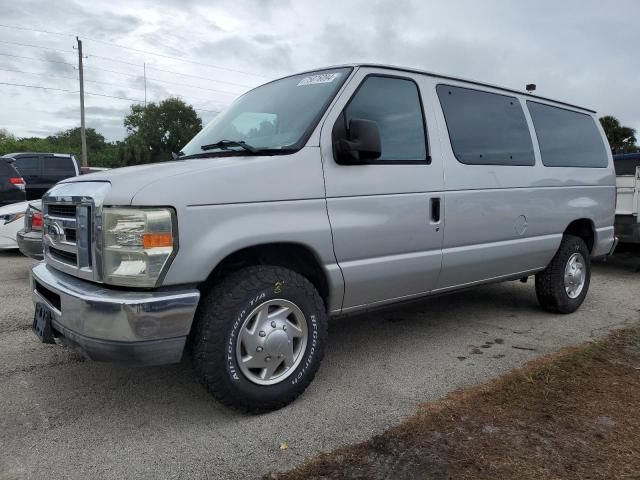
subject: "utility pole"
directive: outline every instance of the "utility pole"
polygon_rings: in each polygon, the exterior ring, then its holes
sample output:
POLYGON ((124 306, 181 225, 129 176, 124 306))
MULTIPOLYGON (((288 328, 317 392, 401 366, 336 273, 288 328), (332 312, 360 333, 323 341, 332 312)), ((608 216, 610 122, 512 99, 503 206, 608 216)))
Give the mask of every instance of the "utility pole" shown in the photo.
POLYGON ((147 104, 147 90, 146 71, 146 62, 143 62, 144 76, 144 105, 146 108, 147 104))
POLYGON ((84 93, 83 66, 82 41, 77 37, 76 37, 78 48, 78 58, 79 80, 80 103, 81 125, 81 163, 83 167, 87 167, 87 150, 86 143, 85 120, 84 93))

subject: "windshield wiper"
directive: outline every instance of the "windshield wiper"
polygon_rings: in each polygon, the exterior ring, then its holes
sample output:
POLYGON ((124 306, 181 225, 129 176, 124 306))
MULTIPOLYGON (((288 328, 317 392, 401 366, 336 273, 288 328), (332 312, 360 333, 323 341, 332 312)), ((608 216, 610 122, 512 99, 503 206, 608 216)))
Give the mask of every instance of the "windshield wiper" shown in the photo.
POLYGON ((218 142, 201 146, 201 149, 204 151, 216 149, 226 150, 230 147, 240 147, 247 151, 255 154, 258 150, 250 145, 243 141, 221 140, 218 142))

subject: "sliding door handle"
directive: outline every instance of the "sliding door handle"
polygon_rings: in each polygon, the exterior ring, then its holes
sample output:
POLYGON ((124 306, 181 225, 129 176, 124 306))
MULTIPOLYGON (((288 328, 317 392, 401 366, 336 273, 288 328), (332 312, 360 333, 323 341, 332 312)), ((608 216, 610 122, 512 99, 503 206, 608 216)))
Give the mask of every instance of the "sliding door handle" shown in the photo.
POLYGON ((440 197, 431 197, 430 200, 430 207, 431 223, 435 224, 440 223, 441 217, 441 201, 440 197))

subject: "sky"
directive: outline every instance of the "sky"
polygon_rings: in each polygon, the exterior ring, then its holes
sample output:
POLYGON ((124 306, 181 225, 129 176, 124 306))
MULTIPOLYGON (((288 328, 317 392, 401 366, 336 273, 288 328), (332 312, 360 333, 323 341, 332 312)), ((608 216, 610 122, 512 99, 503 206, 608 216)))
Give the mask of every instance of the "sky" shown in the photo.
POLYGON ((134 0, 86 1, 0 0, 0 127, 18 136, 46 136, 80 124, 76 36, 83 42, 86 124, 114 141, 127 135, 122 122, 132 103, 145 101, 144 64, 146 68, 146 99, 150 102, 177 95, 193 105, 206 123, 244 91, 272 79, 308 69, 351 62, 371 62, 407 66, 523 90, 527 83, 537 84, 537 94, 595 109, 602 115, 611 115, 640 131, 640 1, 636 0, 485 0, 481 1, 463 0, 320 0, 134 0))

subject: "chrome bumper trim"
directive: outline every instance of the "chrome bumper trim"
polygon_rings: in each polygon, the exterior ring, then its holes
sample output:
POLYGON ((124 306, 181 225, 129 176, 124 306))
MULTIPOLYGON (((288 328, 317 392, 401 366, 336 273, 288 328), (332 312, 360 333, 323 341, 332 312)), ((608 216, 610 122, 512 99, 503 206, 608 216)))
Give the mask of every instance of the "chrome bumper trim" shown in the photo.
POLYGON ((184 339, 189 333, 201 293, 197 289, 140 291, 117 290, 76 278, 56 270, 42 261, 31 268, 33 299, 34 303, 41 302, 47 304, 54 313, 54 327, 60 334, 101 342, 145 342, 180 338, 184 339))

